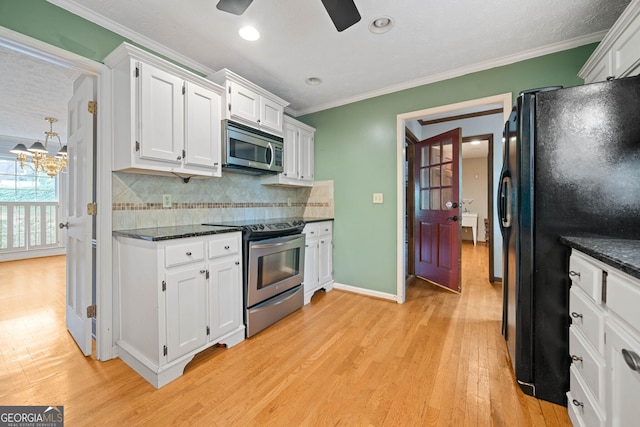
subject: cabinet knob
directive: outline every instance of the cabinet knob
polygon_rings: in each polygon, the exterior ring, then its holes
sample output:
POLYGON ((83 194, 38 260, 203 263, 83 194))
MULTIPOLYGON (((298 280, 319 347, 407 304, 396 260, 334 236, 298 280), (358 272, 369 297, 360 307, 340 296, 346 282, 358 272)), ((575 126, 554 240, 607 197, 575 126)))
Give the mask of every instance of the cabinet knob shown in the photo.
POLYGON ((573 362, 582 362, 583 360, 583 358, 576 355, 572 355, 571 358, 573 362))
POLYGON ((240 265, 240 263, 241 262, 237 261, 236 260, 235 265, 240 265))
POLYGON ((186 253, 187 256, 191 256, 192 254, 192 252, 188 251, 186 253))
POLYGON ((624 349, 622 349, 621 352, 623 356, 626 363, 631 370, 636 371, 640 371, 640 356, 636 353, 632 351, 624 349))
POLYGON ((69 224, 68 222, 64 223, 60 222, 62 223, 59 223, 59 227, 60 229, 67 228, 67 229, 69 228, 69 224))
POLYGON ((301 179, 304 179, 304 176, 301 176, 301 179))
POLYGON ((576 312, 572 312, 571 315, 574 318, 579 319, 577 318, 581 318, 584 316, 581 314, 576 312))
POLYGON ((575 399, 573 399, 572 402, 574 406, 580 407, 584 407, 584 403, 579 401, 575 399))
POLYGON ((226 250, 230 249, 230 247, 231 246, 227 245, 223 248, 226 250))
POLYGON ((614 80, 615 78, 615 76, 611 75, 612 76, 607 76, 606 79, 608 81, 614 80))
POLYGON ((181 160, 183 158, 181 156, 177 156, 177 160, 181 160))
POLYGON ((581 275, 581 273, 580 272, 570 271, 569 273, 570 277, 580 277, 581 275))
POLYGON ((205 274, 206 272, 206 270, 200 270, 200 274, 205 274))

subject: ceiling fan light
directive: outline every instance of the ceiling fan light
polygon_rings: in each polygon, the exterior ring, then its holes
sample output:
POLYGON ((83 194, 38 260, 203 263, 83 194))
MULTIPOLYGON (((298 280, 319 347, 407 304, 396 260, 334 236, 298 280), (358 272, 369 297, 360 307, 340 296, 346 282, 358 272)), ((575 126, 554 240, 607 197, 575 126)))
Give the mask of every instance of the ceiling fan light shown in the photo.
POLYGON ((390 17, 384 16, 376 18, 370 22, 369 27, 370 32, 376 34, 380 34, 388 32, 394 25, 393 21, 390 17))
POLYGON ((244 39, 248 41, 255 41, 259 39, 260 38, 260 34, 256 28, 249 26, 245 26, 239 30, 239 35, 244 39))

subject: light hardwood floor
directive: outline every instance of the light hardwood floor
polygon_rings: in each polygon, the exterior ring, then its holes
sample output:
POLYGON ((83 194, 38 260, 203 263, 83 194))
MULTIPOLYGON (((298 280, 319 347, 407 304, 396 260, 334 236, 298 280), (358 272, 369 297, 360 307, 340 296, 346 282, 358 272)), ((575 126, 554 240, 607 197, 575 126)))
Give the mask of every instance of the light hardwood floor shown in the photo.
POLYGON ((83 357, 65 328, 64 257, 0 263, 0 405, 64 405, 66 426, 87 425, 326 426, 470 426, 571 426, 565 408, 526 396, 517 388, 509 368, 505 344, 500 333, 501 285, 487 282, 487 247, 463 244, 463 292, 461 296, 415 280, 409 287, 405 305, 339 291, 317 294, 307 306, 250 339, 230 349, 214 348, 197 355, 181 377, 158 391, 118 359, 105 362, 83 357))

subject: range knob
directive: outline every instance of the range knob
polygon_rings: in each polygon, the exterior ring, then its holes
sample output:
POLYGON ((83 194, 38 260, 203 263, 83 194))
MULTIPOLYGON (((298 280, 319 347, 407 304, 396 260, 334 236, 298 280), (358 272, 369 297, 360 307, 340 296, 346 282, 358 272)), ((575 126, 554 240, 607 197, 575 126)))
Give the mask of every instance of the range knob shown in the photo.
POLYGON ((265 228, 263 224, 261 224, 257 227, 261 230, 263 230, 265 228))
POLYGON ((252 225, 251 224, 250 229, 255 231, 257 230, 257 226, 256 225, 252 225))

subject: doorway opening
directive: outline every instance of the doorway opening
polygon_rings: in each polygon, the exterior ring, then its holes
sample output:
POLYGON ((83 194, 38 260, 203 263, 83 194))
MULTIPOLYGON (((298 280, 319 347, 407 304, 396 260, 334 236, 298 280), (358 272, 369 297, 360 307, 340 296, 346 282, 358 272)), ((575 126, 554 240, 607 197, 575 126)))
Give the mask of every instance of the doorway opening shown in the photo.
MULTIPOLYGON (((417 120, 424 120, 428 126, 435 125, 433 121, 444 122, 469 118, 469 114, 481 112, 486 115, 491 114, 496 122, 491 129, 462 126, 464 134, 477 136, 492 135, 491 154, 487 153, 487 158, 491 160, 491 166, 487 165, 488 173, 486 194, 488 202, 487 218, 489 231, 490 277, 494 281, 500 280, 499 274, 502 270, 500 254, 502 250, 502 240, 496 237, 497 227, 493 225, 494 218, 492 214, 495 207, 494 195, 497 187, 495 181, 495 168, 499 166, 500 160, 496 155, 501 155, 502 147, 501 133, 510 112, 512 103, 512 93, 504 94, 397 115, 397 195, 398 199, 397 232, 397 301, 402 304, 405 300, 407 279, 415 267, 409 250, 414 244, 410 217, 414 201, 410 191, 407 191, 407 165, 411 150, 406 150, 406 145, 442 132, 443 128, 432 127, 431 134, 423 131, 424 127, 417 120), (449 119, 453 116, 458 116, 454 119, 449 119)), ((451 128, 459 125, 447 122, 444 126, 451 128)))

